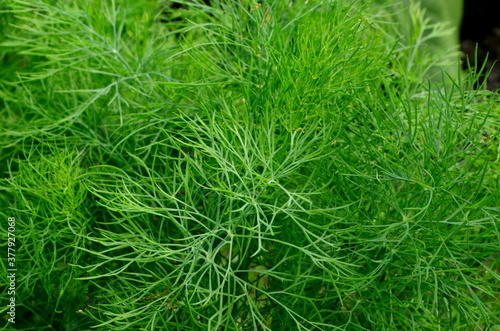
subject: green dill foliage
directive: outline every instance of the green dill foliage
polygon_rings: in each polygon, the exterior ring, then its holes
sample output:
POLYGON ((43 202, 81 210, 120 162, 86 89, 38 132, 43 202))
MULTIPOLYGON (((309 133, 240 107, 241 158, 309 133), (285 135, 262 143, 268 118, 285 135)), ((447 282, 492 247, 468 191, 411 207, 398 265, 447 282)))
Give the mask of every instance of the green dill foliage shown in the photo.
POLYGON ((442 26, 430 25, 415 5, 412 10, 411 35, 401 39, 397 15, 353 1, 211 1, 210 6, 197 1, 6 0, 1 6, 0 83, 0 218, 17 218, 17 330, 493 330, 500 325, 500 275, 498 94, 467 88, 474 85, 474 77, 450 79, 439 85, 433 72, 437 66, 454 59, 428 55, 427 41, 446 33, 442 26))

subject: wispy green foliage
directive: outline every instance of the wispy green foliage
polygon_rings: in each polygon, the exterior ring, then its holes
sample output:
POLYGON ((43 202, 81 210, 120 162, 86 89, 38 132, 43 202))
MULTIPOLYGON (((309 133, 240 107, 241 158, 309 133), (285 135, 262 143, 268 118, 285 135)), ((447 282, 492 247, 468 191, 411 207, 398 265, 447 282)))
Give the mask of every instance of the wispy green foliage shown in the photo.
POLYGON ((211 6, 193 1, 174 11, 170 2, 134 1, 9 1, 6 13, 11 23, 0 50, 5 56, 6 77, 0 83, 2 97, 0 143, 1 150, 0 216, 17 218, 19 329, 118 330, 471 330, 500 325, 500 255, 498 158, 498 95, 487 92, 469 91, 461 80, 433 85, 427 81, 428 71, 436 63, 426 55, 424 39, 445 32, 428 26, 416 10, 413 22, 421 33, 403 41, 392 28, 395 21, 383 20, 367 6, 348 1, 315 2, 287 2, 213 1, 211 6))

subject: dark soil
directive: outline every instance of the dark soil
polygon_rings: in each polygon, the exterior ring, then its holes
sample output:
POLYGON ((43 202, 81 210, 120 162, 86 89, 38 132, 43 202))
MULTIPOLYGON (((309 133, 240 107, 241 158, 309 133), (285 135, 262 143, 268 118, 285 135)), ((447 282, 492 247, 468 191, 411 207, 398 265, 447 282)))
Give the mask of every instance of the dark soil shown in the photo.
POLYGON ((484 64, 486 73, 492 70, 485 82, 485 75, 482 75, 480 83, 486 83, 486 87, 491 90, 496 90, 500 89, 500 16, 500 0, 465 0, 464 15, 461 30, 461 48, 464 55, 463 67, 467 70, 468 62, 472 67, 476 66, 480 70, 484 64), (477 48, 477 56, 475 55, 477 48))

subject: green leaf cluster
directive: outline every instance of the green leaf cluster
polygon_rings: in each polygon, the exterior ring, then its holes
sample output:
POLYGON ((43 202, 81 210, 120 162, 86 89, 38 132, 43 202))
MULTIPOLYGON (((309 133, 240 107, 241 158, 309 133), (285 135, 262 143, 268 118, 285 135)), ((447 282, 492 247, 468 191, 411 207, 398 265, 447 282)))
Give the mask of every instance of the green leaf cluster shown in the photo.
MULTIPOLYGON (((210 7, 199 1, 8 0, 4 2, 0 20, 5 28, 1 40, 0 135, 0 224, 5 234, 7 217, 17 218, 17 330, 451 330, 492 329, 500 323, 499 151, 497 137, 499 111, 497 94, 468 88, 474 85, 474 75, 438 84, 428 81, 443 58, 427 49, 427 42, 446 33, 442 26, 430 24, 415 6, 408 37, 401 39, 399 16, 353 1, 213 1, 210 7)), ((7 268, 2 258, 2 276, 7 268)))

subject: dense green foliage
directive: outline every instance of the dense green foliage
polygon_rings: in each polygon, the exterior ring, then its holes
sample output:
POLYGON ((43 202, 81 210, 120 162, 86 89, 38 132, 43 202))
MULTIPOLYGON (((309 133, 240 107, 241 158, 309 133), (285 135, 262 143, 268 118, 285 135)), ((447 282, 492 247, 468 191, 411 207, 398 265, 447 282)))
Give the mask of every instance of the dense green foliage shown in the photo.
MULTIPOLYGON (((435 85, 432 68, 455 62, 455 56, 428 55, 427 41, 447 33, 442 26, 429 26, 415 6, 410 22, 399 23, 393 10, 377 10, 348 1, 277 1, 258 3, 247 1, 213 1, 211 7, 194 1, 173 10, 171 2, 102 0, 6 0, 1 13, 0 150, 0 217, 3 234, 7 217, 16 217, 17 308, 16 329, 31 330, 487 330, 500 323, 500 219, 498 123, 498 94, 468 88, 474 84, 473 76, 435 85), (406 38, 398 37, 408 23, 406 38)), ((0 282, 6 283, 4 252, 0 282)), ((2 293, 2 316, 6 310, 7 293, 2 293)), ((6 239, 1 241, 2 252, 6 251, 6 239)))
MULTIPOLYGON (((460 27, 463 14, 464 4, 464 0, 421 0, 420 3, 421 10, 423 10, 427 19, 434 24, 448 24, 452 30, 448 35, 444 35, 439 38, 435 38, 430 42, 436 47, 447 50, 458 49, 460 27)), ((412 0, 402 0, 398 1, 384 0, 373 0, 376 2, 383 4, 403 5, 407 6, 412 4, 412 0)), ((413 14, 407 12, 405 18, 410 16, 413 14)))

